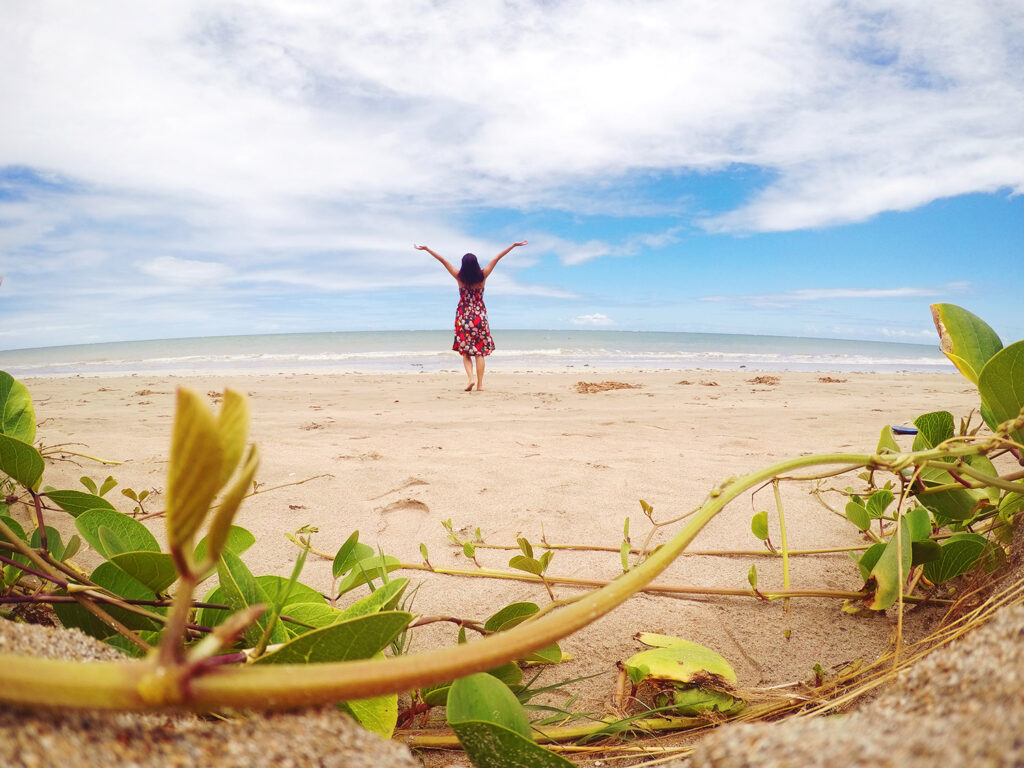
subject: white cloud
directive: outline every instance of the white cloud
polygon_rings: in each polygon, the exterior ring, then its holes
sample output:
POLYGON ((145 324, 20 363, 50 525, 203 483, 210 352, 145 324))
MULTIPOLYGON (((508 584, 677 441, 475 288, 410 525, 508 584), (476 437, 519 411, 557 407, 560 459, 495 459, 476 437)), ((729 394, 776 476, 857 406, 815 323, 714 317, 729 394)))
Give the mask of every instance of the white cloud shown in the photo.
POLYGON ((572 319, 572 323, 577 326, 605 327, 610 326, 615 324, 613 320, 604 314, 598 313, 582 315, 577 316, 572 319))
POLYGON ((229 275, 230 271, 226 265, 217 262, 178 258, 170 256, 160 256, 144 262, 140 262, 136 265, 140 272, 162 281, 187 285, 202 285, 207 286, 221 282, 229 275))
POLYGON ((717 3, 598 0, 566 3, 384 0, 347 4, 342 14, 332 3, 151 3, 144 15, 116 2, 78 6, 43 1, 10 7, 0 38, 0 97, 19 117, 0 126, 0 162, 48 169, 110 189, 149 190, 219 206, 240 205, 270 217, 290 202, 328 200, 356 204, 393 198, 492 204, 545 201, 558 189, 637 170, 713 170, 744 162, 772 170, 778 177, 740 209, 707 219, 709 228, 768 230, 829 225, 967 192, 1024 188, 1024 101, 1020 97, 1022 63, 1016 41, 1024 34, 1024 10, 1014 4, 739 2, 726 14, 717 3))
POLYGON ((865 288, 799 289, 777 293, 736 296, 724 295, 712 295, 700 297, 700 301, 726 303, 745 304, 764 307, 787 307, 802 303, 811 302, 849 300, 894 299, 914 297, 935 297, 968 290, 970 284, 959 281, 940 287, 917 287, 909 286, 893 288, 865 288))
MULTIPOLYGON (((6 4, 0 34, 0 101, 14 118, 0 121, 0 169, 32 169, 25 196, 0 172, 0 272, 8 275, 3 289, 44 294, 50 314, 80 313, 83 299, 155 313, 154 296, 182 296, 189 285, 210 305, 196 308, 196 317, 217 318, 214 297, 223 305, 290 287, 342 292, 383 291, 400 284, 426 290, 443 284, 444 274, 410 248, 416 237, 445 253, 497 253, 509 240, 472 234, 463 212, 499 208, 604 216, 657 215, 697 222, 711 231, 770 231, 829 226, 969 192, 1024 191, 1023 6, 1013 2, 738 1, 726 8, 709 0, 446 0, 366 0, 343 5, 311 0, 153 0, 143 10, 121 0, 80 3, 40 0, 6 4), (765 180, 753 196, 722 212, 673 189, 674 180, 740 167, 754 168, 765 180), (652 177, 670 191, 646 195, 642 183, 652 177)), ((572 240, 540 232, 507 233, 531 239, 532 250, 506 260, 488 290, 550 298, 575 298, 571 292, 524 279, 525 267, 548 255, 572 267, 672 244, 679 228, 657 233, 572 240)), ((805 303, 814 297, 783 293, 768 300, 805 303)), ((29 330, 28 314, 4 318, 29 330)))
POLYGON ((878 333, 885 338, 903 341, 936 341, 936 331, 934 328, 926 329, 907 329, 882 327, 878 329, 878 333))
POLYGON ((596 239, 592 239, 585 242, 576 242, 548 234, 535 235, 530 241, 533 246, 542 252, 550 252, 556 255, 561 263, 567 266, 577 266, 601 257, 609 256, 616 257, 626 257, 635 255, 646 249, 651 250, 665 247, 679 241, 678 233, 681 227, 673 227, 663 232, 633 234, 618 243, 611 243, 596 239))

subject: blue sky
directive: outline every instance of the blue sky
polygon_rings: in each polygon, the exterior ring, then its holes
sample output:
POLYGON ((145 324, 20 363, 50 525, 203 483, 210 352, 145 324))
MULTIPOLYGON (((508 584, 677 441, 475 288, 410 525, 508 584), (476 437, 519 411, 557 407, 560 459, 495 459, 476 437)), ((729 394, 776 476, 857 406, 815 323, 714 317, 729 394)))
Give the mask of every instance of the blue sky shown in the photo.
POLYGON ((170 2, 7 0, 0 28, 0 275, 0 349, 180 336, 348 330, 448 328, 456 299, 452 278, 412 243, 425 243, 454 260, 469 250, 487 258, 519 238, 531 241, 504 260, 486 287, 492 325, 508 328, 594 328, 777 334, 932 343, 929 303, 957 302, 985 318, 1007 342, 1024 337, 1024 45, 1024 7, 1018 2, 884 2, 653 0, 444 0, 170 2))

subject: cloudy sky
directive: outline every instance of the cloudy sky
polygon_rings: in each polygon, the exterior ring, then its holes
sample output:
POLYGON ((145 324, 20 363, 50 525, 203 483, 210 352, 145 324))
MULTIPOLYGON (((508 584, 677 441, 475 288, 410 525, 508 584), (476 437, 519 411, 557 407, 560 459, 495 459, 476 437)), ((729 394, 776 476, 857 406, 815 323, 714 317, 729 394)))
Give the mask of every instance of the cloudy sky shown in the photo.
POLYGON ((982 315, 1008 342, 1024 336, 1024 6, 1017 0, 948 2, 641 0, 400 0, 103 1, 2 0, 0 15, 0 349, 87 342, 225 334, 450 327, 456 296, 453 280, 414 241, 456 259, 469 250, 487 258, 518 238, 531 241, 504 260, 487 285, 492 324, 507 328, 592 328, 732 332, 929 342, 934 339, 927 304, 949 300, 982 315))

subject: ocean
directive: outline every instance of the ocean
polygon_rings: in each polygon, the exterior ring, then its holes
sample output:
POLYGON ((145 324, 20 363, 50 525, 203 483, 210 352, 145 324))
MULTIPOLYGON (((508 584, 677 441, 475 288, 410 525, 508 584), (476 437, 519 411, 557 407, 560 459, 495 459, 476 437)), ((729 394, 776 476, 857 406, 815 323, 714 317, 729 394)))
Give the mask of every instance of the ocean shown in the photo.
MULTIPOLYGON (((106 343, 0 351, 0 368, 17 377, 145 373, 231 372, 235 373, 461 371, 461 359, 451 350, 452 332, 430 331, 337 332, 209 337, 106 343)), ((899 343, 751 335, 668 332, 507 330, 494 333, 497 349, 488 360, 489 369, 522 371, 576 368, 607 369, 738 369, 855 372, 955 372, 936 344, 922 345, 899 343)))

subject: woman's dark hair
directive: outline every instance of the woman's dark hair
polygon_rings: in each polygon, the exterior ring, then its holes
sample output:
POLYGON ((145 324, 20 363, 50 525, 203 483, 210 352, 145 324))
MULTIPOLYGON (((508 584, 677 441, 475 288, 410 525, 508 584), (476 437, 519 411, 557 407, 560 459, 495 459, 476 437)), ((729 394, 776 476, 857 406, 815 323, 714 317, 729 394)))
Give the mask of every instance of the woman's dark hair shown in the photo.
POLYGON ((471 253, 467 253, 462 258, 461 268, 458 273, 458 279, 464 285, 475 285, 484 282, 485 277, 481 268, 475 255, 471 253))

